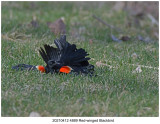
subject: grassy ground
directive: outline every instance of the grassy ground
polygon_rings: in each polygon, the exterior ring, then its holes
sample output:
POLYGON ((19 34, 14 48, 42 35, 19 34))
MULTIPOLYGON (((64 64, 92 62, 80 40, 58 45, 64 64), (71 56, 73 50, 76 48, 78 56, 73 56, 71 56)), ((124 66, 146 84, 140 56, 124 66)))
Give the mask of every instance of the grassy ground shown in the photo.
POLYGON ((147 33, 146 33, 140 28, 129 28, 125 27, 127 17, 125 12, 115 12, 111 10, 111 3, 75 3, 71 2, 47 3, 43 2, 39 3, 19 2, 2 2, 2 26, 1 28, 2 32, 1 51, 2 55, 1 62, 1 109, 2 116, 28 116, 32 111, 36 111, 42 116, 159 116, 159 98, 158 69, 159 65, 158 48, 158 42, 148 43, 148 44, 135 40, 134 37, 138 34, 144 35, 151 32, 147 26, 148 20, 146 22, 147 33), (11 70, 11 67, 17 64, 22 63, 35 65, 44 64, 44 63, 37 50, 46 43, 53 44, 53 39, 57 37, 48 29, 46 22, 50 21, 54 21, 60 17, 64 17, 67 28, 67 40, 71 43, 75 43, 78 48, 82 47, 89 53, 91 58, 90 63, 95 65, 95 72, 98 77, 91 77, 85 76, 40 74, 39 72, 15 71, 11 70), (118 43, 112 41, 110 37, 111 32, 117 35, 115 31, 108 28, 98 22, 91 15, 95 14, 107 22, 124 30, 124 34, 131 36, 131 40, 126 42, 118 43), (36 29, 28 25, 32 19, 34 15, 39 22, 40 27, 36 29), (137 67, 130 64, 150 66, 154 67, 157 69, 142 67, 142 73, 132 73, 137 67), (98 67, 95 62, 101 62, 117 68, 110 68, 107 66, 98 67), (138 57, 132 57, 132 53, 136 53, 138 57), (79 34, 74 36, 73 32, 79 34), (89 42, 91 39, 93 43, 89 42))

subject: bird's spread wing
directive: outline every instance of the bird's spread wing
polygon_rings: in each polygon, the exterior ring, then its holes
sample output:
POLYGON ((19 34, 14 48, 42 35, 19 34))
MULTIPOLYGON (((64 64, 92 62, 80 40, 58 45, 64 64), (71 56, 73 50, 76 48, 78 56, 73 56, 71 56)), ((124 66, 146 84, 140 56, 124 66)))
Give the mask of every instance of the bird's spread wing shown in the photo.
MULTIPOLYGON (((86 53, 84 49, 76 49, 76 47, 73 43, 73 45, 67 47, 62 54, 61 59, 59 59, 68 65, 70 65, 81 66, 82 64, 82 62, 87 61, 91 58, 85 57, 88 55, 87 52, 86 53)), ((86 66, 89 64, 86 62, 87 65, 83 65, 86 66)))
POLYGON ((46 63, 47 64, 49 60, 59 61, 60 59, 60 55, 61 57, 60 52, 58 49, 51 46, 45 44, 44 47, 44 49, 40 48, 39 53, 40 51, 40 55, 41 55, 43 59, 46 63))
POLYGON ((83 66, 87 66, 89 64, 88 61, 91 58, 86 57, 88 58, 85 57, 89 55, 85 50, 81 48, 82 49, 77 49, 75 44, 72 44, 72 45, 66 41, 66 35, 63 35, 59 38, 61 39, 57 39, 54 41, 57 47, 60 51, 61 53, 60 62, 64 63, 66 65, 77 65, 77 66, 79 65, 86 64, 83 66))
POLYGON ((51 60, 56 61, 60 63, 65 66, 67 65, 70 66, 74 65, 75 66, 85 66, 89 65, 88 60, 91 58, 87 57, 85 57, 89 55, 85 50, 81 48, 79 49, 77 49, 75 44, 71 44, 66 41, 66 35, 63 35, 59 38, 61 39, 55 39, 54 42, 56 44, 57 48, 51 47, 53 46, 45 45, 44 44, 44 49, 41 48, 40 51, 39 51, 43 59, 46 63, 46 64, 51 60))
POLYGON ((71 45, 71 43, 70 45, 67 41, 66 43, 66 35, 61 35, 60 39, 55 39, 54 42, 59 50, 62 51, 67 47, 71 45))
POLYGON ((44 44, 44 49, 42 48, 40 48, 39 52, 46 64, 47 64, 49 60, 58 61, 59 61, 63 50, 68 46, 69 46, 71 45, 67 42, 66 41, 66 35, 63 35, 59 38, 61 39, 55 39, 54 42, 56 44, 57 48, 51 47, 53 46, 45 45, 44 44))

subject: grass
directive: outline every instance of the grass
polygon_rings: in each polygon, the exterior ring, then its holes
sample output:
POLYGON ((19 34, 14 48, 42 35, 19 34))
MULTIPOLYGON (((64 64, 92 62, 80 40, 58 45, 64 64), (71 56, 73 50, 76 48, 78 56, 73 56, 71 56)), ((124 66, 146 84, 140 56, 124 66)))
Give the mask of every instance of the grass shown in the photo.
MULTIPOLYGON (((2 32, 1 51, 2 55, 1 62, 1 112, 2 116, 28 116, 32 111, 36 111, 42 116, 107 116, 121 117, 154 116, 159 116, 159 96, 158 69, 153 69, 142 67, 142 73, 132 73, 138 67, 130 64, 151 66, 159 69, 158 42, 148 43, 149 44, 133 39, 137 34, 146 35, 145 31, 142 31, 137 28, 131 27, 134 29, 124 28, 127 17, 125 12, 117 12, 111 11, 112 2, 107 3, 59 2, 37 2, 33 3, 27 2, 2 2, 2 21, 1 19, 2 26, 1 28, 2 32), (54 21, 60 17, 64 17, 67 28, 67 41, 76 44, 78 48, 84 48, 89 53, 91 58, 90 63, 95 65, 95 69, 96 77, 91 77, 79 75, 77 76, 72 75, 42 74, 36 71, 18 71, 11 70, 11 67, 20 63, 36 65, 45 65, 37 50, 45 44, 45 43, 53 45, 53 41, 56 37, 47 27, 46 22, 50 21, 54 21), (109 29, 92 18, 92 14, 95 14, 109 23, 114 25, 124 30, 125 34, 131 36, 131 40, 126 42, 118 43, 112 41, 110 37, 111 32, 117 35, 119 34, 114 31, 109 29), (34 15, 39 22, 40 26, 36 29, 28 26, 34 15), (101 62, 117 68, 110 68, 107 66, 98 67, 95 62, 101 62), (72 31, 80 34, 77 37, 72 35, 72 31), (131 55, 135 52, 138 57, 134 59, 131 55), (93 40, 92 44, 88 41, 93 40)), ((146 25, 149 23, 146 20, 146 25)))

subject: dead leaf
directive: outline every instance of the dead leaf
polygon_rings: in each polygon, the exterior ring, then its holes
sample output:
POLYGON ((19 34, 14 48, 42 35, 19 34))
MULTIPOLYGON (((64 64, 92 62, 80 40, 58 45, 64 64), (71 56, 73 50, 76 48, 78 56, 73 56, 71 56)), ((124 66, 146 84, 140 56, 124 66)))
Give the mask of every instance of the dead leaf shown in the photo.
POLYGON ((63 19, 61 18, 59 19, 54 22, 48 22, 47 24, 51 31, 52 32, 56 35, 65 34, 66 32, 66 25, 64 23, 63 19))
POLYGON ((96 62, 96 65, 99 67, 103 65, 104 64, 100 62, 96 62))
POLYGON ((141 73, 142 71, 141 67, 139 66, 131 73, 141 73))
POLYGON ((120 39, 120 40, 125 41, 129 41, 130 39, 130 37, 126 36, 122 36, 120 39))
POLYGON ((93 44, 93 40, 91 38, 89 41, 90 46, 91 45, 93 44))
POLYGON ((117 1, 113 7, 113 10, 118 11, 123 10, 123 9, 125 6, 125 2, 119 1, 118 2, 117 1))
POLYGON ((41 117, 41 115, 37 112, 31 112, 29 116, 30 117, 41 117))
POLYGON ((136 53, 134 53, 130 56, 134 59, 136 59, 138 57, 136 53))

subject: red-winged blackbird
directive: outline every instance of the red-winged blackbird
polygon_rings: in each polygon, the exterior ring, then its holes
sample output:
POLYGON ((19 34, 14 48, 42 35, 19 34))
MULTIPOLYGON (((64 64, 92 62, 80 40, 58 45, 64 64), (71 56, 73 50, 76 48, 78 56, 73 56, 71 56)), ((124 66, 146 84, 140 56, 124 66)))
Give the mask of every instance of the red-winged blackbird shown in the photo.
POLYGON ((16 66, 13 66, 12 69, 16 69, 17 70, 21 69, 22 70, 24 69, 33 70, 37 69, 42 72, 49 73, 73 73, 78 74, 80 73, 92 75, 94 70, 94 66, 90 64, 89 64, 88 60, 91 58, 87 57, 85 57, 89 55, 83 48, 77 49, 75 44, 71 44, 66 41, 66 35, 63 35, 59 38, 61 39, 55 39, 54 42, 57 47, 58 48, 55 48, 49 45, 44 45, 44 49, 42 48, 39 49, 40 54, 47 65, 45 67, 38 65, 40 66, 35 66, 23 64, 20 64, 16 66))

